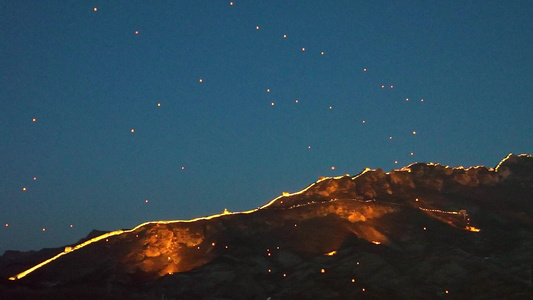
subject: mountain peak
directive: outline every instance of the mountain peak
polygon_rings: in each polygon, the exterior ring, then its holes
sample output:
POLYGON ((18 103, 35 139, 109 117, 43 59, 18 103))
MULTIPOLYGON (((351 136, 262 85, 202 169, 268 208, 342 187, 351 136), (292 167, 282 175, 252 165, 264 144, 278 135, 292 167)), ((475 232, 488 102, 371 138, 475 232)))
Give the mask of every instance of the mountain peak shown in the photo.
POLYGON ((438 298, 451 291, 459 298, 511 298, 532 296, 531 267, 533 248, 533 206, 529 200, 533 197, 533 160, 530 155, 516 155, 510 154, 495 168, 480 166, 466 168, 430 163, 417 163, 385 173, 382 169, 366 169, 359 174, 322 178, 296 193, 284 193, 261 208, 239 213, 224 212, 218 215, 186 221, 168 221, 146 222, 132 229, 107 232, 94 231, 76 245, 27 253, 9 252, 0 258, 0 275, 11 280, 0 284, 0 293, 16 297, 23 286, 33 287, 32 295, 59 295, 68 291, 80 296, 90 287, 94 297, 103 295, 145 299, 172 299, 193 298, 248 299, 252 298, 333 299, 360 297, 408 299, 415 298, 438 298), (43 286, 50 290, 42 293, 43 286))

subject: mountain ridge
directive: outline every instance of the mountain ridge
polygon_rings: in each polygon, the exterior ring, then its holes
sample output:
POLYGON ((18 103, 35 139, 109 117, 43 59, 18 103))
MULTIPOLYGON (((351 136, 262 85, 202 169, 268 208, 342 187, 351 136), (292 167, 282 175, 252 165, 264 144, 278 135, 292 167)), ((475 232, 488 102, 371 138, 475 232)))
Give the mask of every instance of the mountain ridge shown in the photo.
POLYGON ((322 298, 341 299, 348 296, 377 298, 393 296, 402 299, 421 296, 438 299, 452 292, 456 295, 469 295, 462 282, 434 283, 449 280, 448 276, 435 276, 432 267, 425 265, 422 258, 432 261, 447 257, 451 265, 441 272, 481 276, 469 268, 458 266, 458 261, 470 263, 466 257, 475 258, 472 265, 499 279, 504 273, 514 278, 510 289, 495 283, 494 289, 486 288, 479 295, 494 296, 498 288, 505 290, 510 297, 531 294, 532 229, 533 204, 524 200, 533 197, 533 160, 530 155, 508 155, 494 168, 481 167, 453 168, 438 164, 415 163, 403 168, 384 173, 382 169, 366 170, 353 177, 348 175, 323 178, 296 193, 284 193, 258 209, 237 213, 228 213, 183 221, 166 221, 146 222, 132 229, 108 232, 82 247, 72 245, 59 252, 57 259, 18 277, 29 263, 24 264, 11 252, 0 257, 0 275, 16 280, 5 281, 3 290, 16 296, 22 286, 30 286, 32 290, 45 288, 53 292, 92 285, 104 295, 125 295, 156 299, 162 295, 174 299, 210 299, 208 291, 222 299, 243 299, 275 297, 301 299, 322 298), (427 291, 417 294, 404 288, 412 285, 403 272, 398 264, 413 264, 435 282, 422 284, 427 291), (361 272, 358 262, 352 268, 362 275, 356 276, 341 263, 359 256, 366 257, 365 266, 377 264, 392 272, 390 276, 361 272), (229 294, 224 285, 243 288, 238 281, 243 275, 254 279, 248 284, 257 288, 241 295, 229 294), (320 292, 305 283, 305 278, 312 277, 314 281, 330 276, 331 269, 337 270, 329 283, 320 292), (219 285, 207 287, 202 283, 211 273, 221 275, 212 279, 219 285), (487 271, 487 260, 501 254, 500 262, 487 271), (143 286, 139 290, 131 291, 132 284, 143 286), (285 286, 288 280, 294 283, 292 288, 285 286), (330 296, 320 294, 326 290, 331 292, 330 296), (113 286, 117 294, 113 294, 108 286, 113 286), (502 255, 502 250, 514 256, 502 255))

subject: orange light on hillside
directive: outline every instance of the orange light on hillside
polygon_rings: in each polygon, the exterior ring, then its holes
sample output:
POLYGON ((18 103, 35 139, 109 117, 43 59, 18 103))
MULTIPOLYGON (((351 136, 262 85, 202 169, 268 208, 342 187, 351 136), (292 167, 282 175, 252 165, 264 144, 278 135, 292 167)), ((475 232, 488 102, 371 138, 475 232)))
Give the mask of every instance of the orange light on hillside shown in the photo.
POLYGON ((473 232, 480 232, 481 230, 481 229, 471 226, 466 226, 466 229, 473 232))
POLYGON ((380 245, 382 243, 378 241, 373 241, 371 242, 377 245, 380 245))
POLYGON ((330 252, 329 252, 324 255, 328 256, 332 256, 336 254, 338 252, 335 250, 330 252))

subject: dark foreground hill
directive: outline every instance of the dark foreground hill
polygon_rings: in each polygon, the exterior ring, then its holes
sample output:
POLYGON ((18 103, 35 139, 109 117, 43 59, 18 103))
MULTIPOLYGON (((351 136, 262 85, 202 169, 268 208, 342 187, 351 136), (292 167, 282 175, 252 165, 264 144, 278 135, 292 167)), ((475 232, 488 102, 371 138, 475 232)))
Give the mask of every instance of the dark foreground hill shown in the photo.
POLYGON ((298 193, 282 195, 260 209, 242 213, 230 213, 188 221, 148 222, 133 229, 108 233, 94 232, 78 244, 59 249, 46 249, 36 252, 6 252, 0 259, 0 299, 533 299, 532 275, 533 255, 533 158, 528 155, 509 155, 496 168, 474 167, 466 169, 419 163, 386 173, 381 170, 366 170, 355 177, 345 176, 321 179, 298 193), (50 258, 49 262, 37 268, 31 268, 50 258))

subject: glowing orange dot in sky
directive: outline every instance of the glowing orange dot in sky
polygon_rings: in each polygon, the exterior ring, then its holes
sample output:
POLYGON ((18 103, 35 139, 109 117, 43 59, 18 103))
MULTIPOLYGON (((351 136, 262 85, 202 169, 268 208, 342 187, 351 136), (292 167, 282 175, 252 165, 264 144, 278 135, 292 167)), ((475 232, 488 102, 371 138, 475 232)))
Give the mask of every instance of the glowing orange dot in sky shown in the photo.
POLYGON ((299 101, 300 100, 295 100, 295 103, 298 103, 299 101))
POLYGON ((393 86, 393 85, 391 85, 390 87, 392 90, 393 86))
POLYGON ((258 26, 256 26, 256 30, 259 30, 261 28, 258 26))
POLYGON ((73 225, 71 223, 70 228, 73 228, 73 225))
POLYGON ((325 269, 321 269, 321 273, 325 273, 325 269))
POLYGON ((162 105, 159 103, 156 105, 159 107, 162 105))
POLYGON ((363 124, 367 122, 365 121, 364 119, 362 122, 363 124))
POLYGON ((288 36, 285 34, 284 33, 283 38, 286 38, 288 36))
POLYGON ((7 223, 6 222, 5 227, 8 227, 10 225, 7 223))
POLYGON ((25 191, 27 190, 26 187, 23 187, 22 190, 25 191))
POLYGON ((203 79, 199 79, 199 82, 202 83, 203 81, 203 79))
POLYGON ((133 129, 131 129, 131 131, 133 134, 135 130, 133 129))
POLYGON ((139 31, 135 31, 135 34, 139 34, 139 31))
POLYGON ((407 99, 406 97, 406 101, 409 101, 408 97, 407 99))
POLYGON ((305 48, 303 46, 302 51, 305 51, 305 48))
POLYGON ((392 136, 391 137, 390 135, 389 140, 392 140, 392 136))
POLYGON ((409 154, 412 156, 415 154, 412 152, 409 154))
POLYGON ((33 117, 32 122, 36 122, 36 119, 34 118, 33 117))
POLYGON ((272 101, 271 106, 274 106, 276 104, 273 102, 272 101))
POLYGON ((37 178, 35 177, 33 178, 34 182, 37 178))
POLYGON ((45 232, 47 230, 44 228, 42 228, 42 231, 45 232))
POLYGON ((397 162, 399 161, 394 161, 395 164, 399 163, 397 162))
POLYGON ((333 166, 332 165, 331 170, 335 170, 335 167, 333 166))
POLYGON ((149 201, 150 200, 145 200, 145 203, 148 203, 149 201))
POLYGON ((421 99, 421 102, 424 102, 424 99, 421 99))
POLYGON ((416 131, 413 131, 412 134, 415 135, 416 135, 416 131))
POLYGON ((270 89, 265 90, 268 92, 270 92, 270 89))
POLYGON ((382 85, 381 88, 384 88, 386 86, 382 85))
POLYGON ((365 72, 368 70, 365 68, 362 70, 365 72))
POLYGON ((329 109, 332 109, 332 106, 330 106, 329 109))
POLYGON ((92 9, 96 12, 98 9, 95 7, 92 9))
POLYGON ((180 168, 183 170, 186 168, 183 166, 180 168))
POLYGON ((324 55, 324 52, 321 52, 321 55, 324 55))
POLYGON ((308 146, 308 149, 311 149, 311 146, 308 146))
POLYGON ((231 2, 229 3, 231 7, 234 3, 232 2, 231 2))

